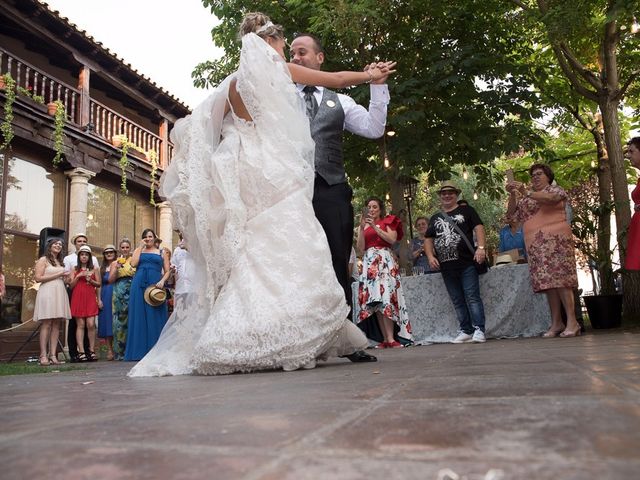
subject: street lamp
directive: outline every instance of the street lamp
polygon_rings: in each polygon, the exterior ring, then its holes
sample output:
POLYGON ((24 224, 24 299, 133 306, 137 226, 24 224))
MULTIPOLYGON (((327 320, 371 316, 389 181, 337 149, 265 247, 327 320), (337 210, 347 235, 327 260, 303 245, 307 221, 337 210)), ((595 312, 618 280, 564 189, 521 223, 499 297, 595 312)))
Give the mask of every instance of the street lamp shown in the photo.
POLYGON ((403 186, 403 197, 405 201, 407 209, 410 233, 410 237, 413 238, 412 220, 411 211, 411 204, 415 197, 417 191, 417 187, 419 183, 417 179, 407 176, 402 176, 398 179, 403 186))

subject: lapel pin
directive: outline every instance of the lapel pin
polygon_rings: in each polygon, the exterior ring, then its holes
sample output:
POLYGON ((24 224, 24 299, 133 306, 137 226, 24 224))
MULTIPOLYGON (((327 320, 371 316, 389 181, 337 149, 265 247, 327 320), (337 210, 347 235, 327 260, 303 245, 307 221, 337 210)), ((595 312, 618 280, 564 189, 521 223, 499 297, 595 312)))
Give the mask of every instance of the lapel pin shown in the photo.
POLYGON ((327 106, 331 108, 335 107, 336 105, 336 103, 334 101, 330 100, 329 99, 326 103, 327 106))

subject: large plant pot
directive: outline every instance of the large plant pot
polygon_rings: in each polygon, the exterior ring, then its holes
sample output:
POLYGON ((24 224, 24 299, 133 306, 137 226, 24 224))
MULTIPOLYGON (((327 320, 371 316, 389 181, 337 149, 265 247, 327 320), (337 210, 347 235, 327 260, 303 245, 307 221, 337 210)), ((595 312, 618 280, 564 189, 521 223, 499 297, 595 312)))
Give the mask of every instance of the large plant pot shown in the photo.
POLYGON ((592 327, 598 329, 617 328, 621 326, 622 312, 622 295, 618 294, 612 295, 603 295, 585 296, 583 297, 589 316, 592 327))

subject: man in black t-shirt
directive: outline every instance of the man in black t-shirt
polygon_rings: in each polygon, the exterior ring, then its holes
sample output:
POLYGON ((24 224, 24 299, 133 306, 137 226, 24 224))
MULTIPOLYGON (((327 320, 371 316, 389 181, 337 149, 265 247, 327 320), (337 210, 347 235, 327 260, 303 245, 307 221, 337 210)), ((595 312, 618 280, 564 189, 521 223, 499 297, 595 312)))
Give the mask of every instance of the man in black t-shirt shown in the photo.
POLYGON ((459 324, 460 331, 453 343, 465 343, 470 342, 485 343, 485 323, 484 308, 480 293, 478 272, 474 263, 482 264, 486 259, 484 226, 476 211, 468 205, 457 205, 460 189, 451 182, 442 182, 439 192, 442 210, 432 215, 426 234, 425 248, 431 269, 440 269, 446 287, 455 309, 459 324), (474 233, 478 244, 476 249, 472 252, 474 233), (464 235, 472 248, 465 242, 464 235))

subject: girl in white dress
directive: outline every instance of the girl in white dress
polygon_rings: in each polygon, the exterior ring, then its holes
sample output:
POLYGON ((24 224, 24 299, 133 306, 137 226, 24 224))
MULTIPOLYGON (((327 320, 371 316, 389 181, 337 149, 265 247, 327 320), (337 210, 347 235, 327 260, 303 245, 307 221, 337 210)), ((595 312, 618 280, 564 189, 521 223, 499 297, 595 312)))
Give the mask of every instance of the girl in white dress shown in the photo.
POLYGON ((367 347, 365 336, 347 318, 349 308, 334 273, 326 237, 313 212, 314 146, 303 104, 293 82, 339 88, 368 82, 393 72, 394 62, 372 64, 363 72, 321 72, 285 62, 283 28, 272 24, 264 14, 247 14, 241 28, 242 48, 238 71, 226 79, 191 115, 177 122, 171 136, 175 146, 173 161, 162 178, 161 193, 170 201, 176 222, 188 242, 195 266, 193 284, 196 291, 181 309, 177 307, 154 348, 128 375, 222 374, 280 368, 287 370, 313 367, 318 357, 349 354, 367 347))

